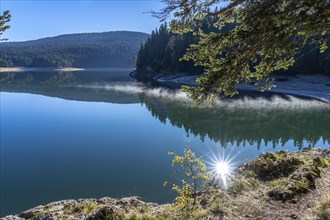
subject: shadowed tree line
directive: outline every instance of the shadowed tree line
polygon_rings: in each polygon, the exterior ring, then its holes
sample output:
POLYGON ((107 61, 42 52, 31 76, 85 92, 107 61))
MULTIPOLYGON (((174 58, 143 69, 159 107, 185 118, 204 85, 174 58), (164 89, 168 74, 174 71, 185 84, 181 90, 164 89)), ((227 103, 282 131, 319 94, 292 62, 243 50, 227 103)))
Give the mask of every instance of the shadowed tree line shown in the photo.
MULTIPOLYGON (((195 66, 193 61, 180 61, 189 46, 198 42, 199 38, 192 33, 186 33, 182 35, 176 34, 170 31, 166 23, 163 23, 158 29, 154 30, 144 44, 141 44, 137 57, 136 67, 137 71, 137 77, 141 79, 150 79, 157 73, 174 73, 178 72, 190 74, 201 74, 204 69, 200 66, 195 66)), ((212 25, 214 22, 214 18, 203 19, 202 26, 203 31, 207 32, 218 31, 212 25)), ((228 31, 231 26, 227 26, 223 31, 228 31)))
MULTIPOLYGON (((144 44, 141 44, 139 52, 138 52, 136 65, 137 73, 136 77, 140 80, 150 80, 158 74, 160 73, 173 74, 179 73, 196 74, 202 74, 204 70, 204 67, 196 65, 192 60, 183 60, 181 59, 185 54, 190 45, 198 43, 199 37, 190 32, 182 34, 182 35, 171 32, 168 28, 166 23, 164 23, 150 35, 144 44)), ((324 53, 320 53, 318 48, 307 43, 300 53, 295 56, 296 61, 294 65, 287 70, 277 71, 273 73, 298 74, 330 74, 330 53, 328 49, 324 53)), ((208 18, 203 21, 202 27, 203 33, 220 33, 213 25, 215 18, 208 18)), ((225 33, 231 30, 234 25, 228 25, 221 29, 221 32, 225 33)), ((330 41, 326 44, 330 47, 330 41)))

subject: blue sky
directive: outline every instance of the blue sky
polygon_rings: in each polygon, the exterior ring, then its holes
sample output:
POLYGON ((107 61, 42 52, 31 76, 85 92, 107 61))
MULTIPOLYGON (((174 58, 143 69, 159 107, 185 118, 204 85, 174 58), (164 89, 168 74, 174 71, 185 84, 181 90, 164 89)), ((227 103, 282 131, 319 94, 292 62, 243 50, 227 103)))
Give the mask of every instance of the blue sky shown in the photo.
POLYGON ((127 30, 144 32, 149 33, 154 29, 160 25, 159 21, 151 16, 148 11, 161 9, 163 5, 160 0, 126 0, 122 1, 118 0, 61 0, 36 0, 32 1, 28 0, 0 0, 1 12, 5 10, 10 10, 12 15, 12 19, 10 23, 11 27, 3 36, 13 41, 19 41, 30 40, 70 33, 97 32, 120 30, 127 30))

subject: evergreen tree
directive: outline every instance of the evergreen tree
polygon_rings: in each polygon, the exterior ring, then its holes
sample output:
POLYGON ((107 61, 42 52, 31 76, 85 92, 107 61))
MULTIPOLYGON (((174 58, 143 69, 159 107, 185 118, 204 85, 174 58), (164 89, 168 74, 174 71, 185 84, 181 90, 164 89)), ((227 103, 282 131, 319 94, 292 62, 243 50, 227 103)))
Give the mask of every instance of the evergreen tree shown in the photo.
POLYGON ((10 26, 6 24, 10 21, 11 17, 10 13, 7 9, 7 11, 4 11, 2 15, 0 15, 0 41, 4 41, 8 39, 2 38, 3 33, 8 29, 10 28, 10 26))
MULTIPOLYGON (((250 0, 180 0, 176 1, 164 0, 167 5, 164 9, 154 15, 162 20, 166 20, 169 15, 174 15, 171 25, 172 30, 178 33, 192 32, 200 36, 198 44, 191 45, 184 59, 193 61, 197 65, 205 67, 206 76, 197 80, 200 86, 196 88, 185 88, 191 97, 199 101, 207 99, 213 94, 217 96, 218 94, 232 95, 236 94, 236 84, 253 80, 261 82, 268 82, 270 73, 282 70, 286 70, 294 65, 295 59, 308 43, 314 48, 318 47, 322 53, 326 50, 330 32, 330 0, 262 0, 258 1, 250 0), (219 31, 206 33, 202 30, 203 19, 211 17, 218 19, 212 26, 219 31), (232 24, 233 28, 226 32, 220 31, 232 24)), ((271 87, 272 83, 266 83, 265 88, 271 87)))

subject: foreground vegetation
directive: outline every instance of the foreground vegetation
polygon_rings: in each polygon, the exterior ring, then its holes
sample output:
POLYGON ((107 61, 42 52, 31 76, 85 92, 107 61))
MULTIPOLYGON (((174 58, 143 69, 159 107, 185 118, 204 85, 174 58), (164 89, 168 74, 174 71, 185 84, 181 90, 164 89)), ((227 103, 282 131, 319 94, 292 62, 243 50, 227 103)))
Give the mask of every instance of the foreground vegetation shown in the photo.
MULTIPOLYGON (((68 200, 51 203, 47 205, 37 207, 14 216, 6 216, 3 220, 16 219, 135 219, 156 219, 160 220, 181 219, 317 219, 326 220, 330 218, 330 149, 305 149, 299 152, 291 153, 284 151, 280 151, 276 153, 265 153, 256 159, 240 167, 235 175, 228 182, 228 189, 224 189, 218 184, 207 184, 196 194, 180 194, 195 205, 188 207, 184 207, 179 203, 159 205, 154 203, 145 203, 137 197, 131 197, 118 200, 107 197, 99 199, 68 200)), ((183 156, 174 155, 176 160, 182 163, 183 156)), ((187 158, 194 160, 194 156, 190 154, 187 158)))

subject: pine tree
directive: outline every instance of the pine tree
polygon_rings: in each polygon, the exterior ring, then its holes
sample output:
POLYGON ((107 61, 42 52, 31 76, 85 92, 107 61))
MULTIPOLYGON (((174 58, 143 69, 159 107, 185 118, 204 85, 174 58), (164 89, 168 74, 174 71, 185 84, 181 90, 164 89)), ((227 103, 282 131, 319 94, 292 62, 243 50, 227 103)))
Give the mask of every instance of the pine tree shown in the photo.
POLYGON ((197 65, 204 66, 207 76, 198 79, 199 87, 185 89, 193 99, 200 101, 207 99, 212 95, 218 96, 219 94, 232 95, 237 94, 236 87, 238 83, 254 80, 268 83, 262 88, 269 88, 273 85, 269 81, 270 73, 282 70, 286 70, 294 65, 296 56, 300 53, 306 44, 310 44, 322 52, 326 50, 330 32, 330 0, 264 0, 260 1, 242 0, 231 0, 223 2, 219 0, 180 0, 176 1, 164 0, 167 5, 164 9, 153 14, 162 20, 166 20, 170 14, 175 17, 171 22, 171 30, 180 34, 191 32, 200 36, 199 44, 192 44, 183 59, 192 60, 197 65), (212 26, 219 31, 206 32, 202 30, 205 17, 217 20, 212 26))
POLYGON ((4 38, 2 38, 3 33, 8 29, 10 28, 10 26, 6 24, 10 21, 11 17, 10 13, 7 9, 7 11, 4 11, 2 15, 0 15, 0 41, 4 41, 8 39, 4 38))

